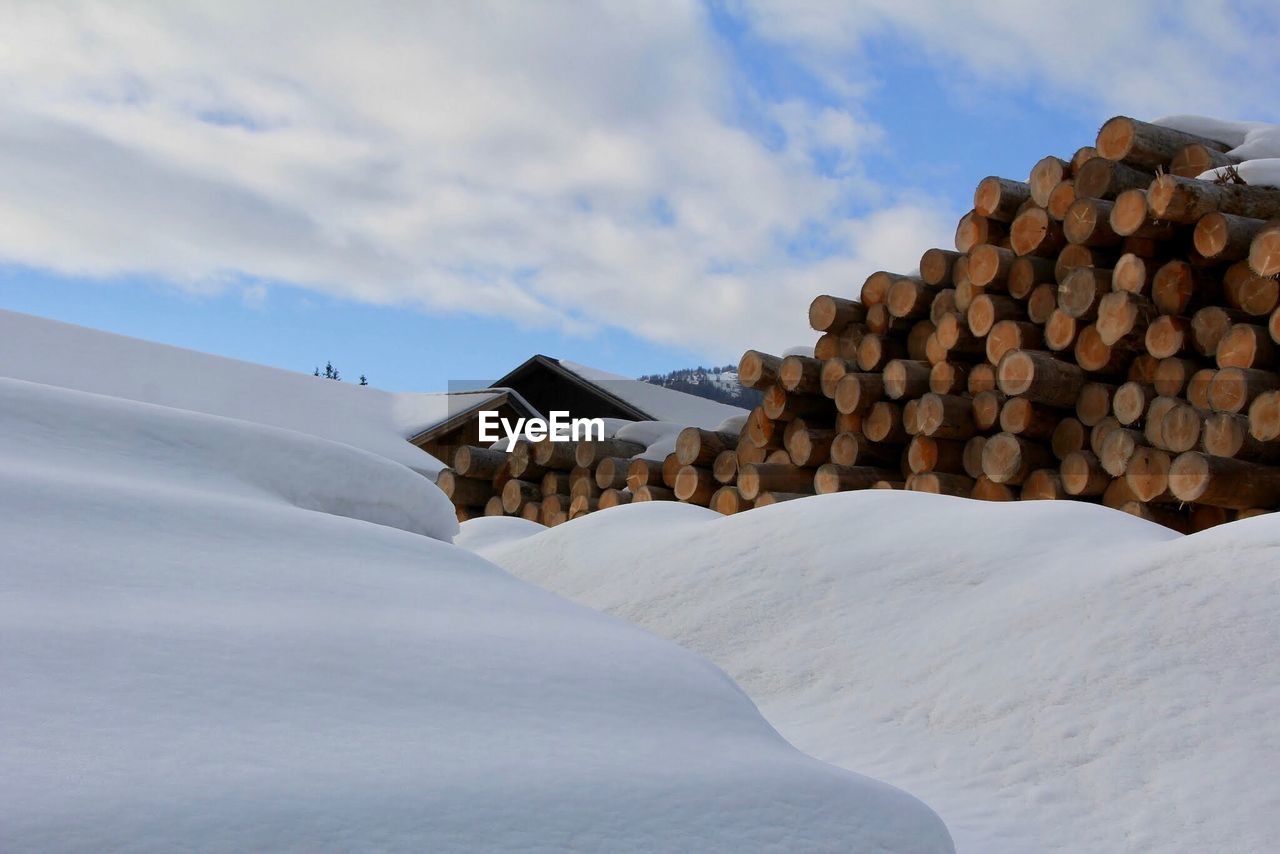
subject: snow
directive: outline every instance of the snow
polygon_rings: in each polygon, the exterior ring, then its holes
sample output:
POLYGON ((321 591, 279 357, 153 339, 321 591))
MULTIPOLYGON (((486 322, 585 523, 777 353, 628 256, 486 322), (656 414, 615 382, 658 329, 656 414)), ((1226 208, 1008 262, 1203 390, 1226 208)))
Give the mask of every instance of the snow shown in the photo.
POLYGON ((600 387, 631 405, 653 416, 658 420, 679 423, 684 426, 696 426, 709 429, 726 419, 744 412, 742 408, 702 398, 672 389, 641 381, 564 360, 557 360, 563 368, 600 387))
POLYGON ((444 465, 406 440, 456 412, 461 400, 495 395, 490 391, 451 396, 444 394, 393 393, 112 334, 0 309, 0 375, 8 377, 270 425, 351 445, 432 476, 444 465))
POLYGON ((616 507, 522 539, 481 547, 480 553, 528 580, 649 629, 711 659, 738 681, 782 735, 813 756, 905 787, 939 811, 962 852, 1265 851, 1280 837, 1280 744, 1273 713, 1280 704, 1280 585, 1280 530, 1274 517, 1257 517, 1186 537, 1121 513, 1078 502, 988 503, 906 492, 868 491, 805 498, 726 518, 667 501, 616 507))
MULTIPOLYGON (((1240 159, 1242 163, 1231 168, 1249 185, 1280 187, 1280 125, 1258 122, 1232 121, 1192 115, 1176 115, 1157 119, 1153 123, 1216 140, 1232 147, 1228 153, 1240 159)), ((1216 180, 1227 172, 1227 167, 1207 171, 1196 177, 1201 180, 1216 180)))
POLYGON ((626 426, 617 432, 617 438, 623 439, 646 445, 646 450, 636 456, 648 460, 660 461, 675 450, 675 444, 679 434, 686 424, 661 421, 638 421, 626 426))
MULTIPOLYGON (((20 323, 3 321, 37 351, 1 365, 30 374, 43 361, 57 384, 0 379, 0 850, 260 851, 793 851, 946 852, 952 849, 946 828, 923 803, 887 785, 812 759, 785 743, 723 671, 669 642, 527 584, 444 539, 454 530, 447 503, 430 481, 378 453, 288 427, 273 426, 272 392, 294 394, 301 408, 344 399, 329 380, 316 392, 290 375, 55 325, 20 323), (77 389, 73 359, 89 358, 119 397, 77 389), (226 398, 235 375, 243 379, 241 404, 226 398)), ((500 519, 505 529, 472 539, 493 545, 525 534, 517 520, 500 519)), ((350 417, 351 434, 367 442, 379 422, 350 417)))

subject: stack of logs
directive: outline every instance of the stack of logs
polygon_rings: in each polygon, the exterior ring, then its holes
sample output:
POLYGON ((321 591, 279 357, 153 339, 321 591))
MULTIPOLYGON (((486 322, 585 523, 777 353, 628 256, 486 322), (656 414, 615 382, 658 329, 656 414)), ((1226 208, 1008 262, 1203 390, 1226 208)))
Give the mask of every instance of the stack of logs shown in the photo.
POLYGON ((440 482, 464 516, 513 513, 551 524, 614 504, 645 500, 685 500, 729 513, 809 495, 865 488, 907 489, 992 500, 1071 499, 1095 501, 1186 532, 1280 507, 1280 189, 1196 180, 1203 171, 1235 163, 1224 143, 1118 116, 1069 159, 1048 156, 1036 164, 1026 182, 988 176, 976 188, 973 207, 957 225, 954 249, 928 249, 914 275, 874 272, 855 295, 819 295, 810 306, 810 324, 820 335, 811 357, 746 351, 738 368, 741 383, 764 393, 739 434, 687 428, 665 461, 636 459, 642 448, 615 440, 577 445, 518 445, 511 455, 465 447, 440 482))

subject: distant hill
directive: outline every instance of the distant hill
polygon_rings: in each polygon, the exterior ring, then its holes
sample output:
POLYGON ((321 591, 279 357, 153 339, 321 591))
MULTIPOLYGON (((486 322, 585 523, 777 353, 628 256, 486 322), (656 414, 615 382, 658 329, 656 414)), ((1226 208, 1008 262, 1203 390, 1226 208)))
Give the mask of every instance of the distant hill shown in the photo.
POLYGON ((749 409, 759 404, 761 400, 761 394, 758 390, 744 388, 739 384, 736 364, 721 367, 681 369, 664 374, 645 375, 640 377, 641 381, 677 390, 703 398, 749 409))

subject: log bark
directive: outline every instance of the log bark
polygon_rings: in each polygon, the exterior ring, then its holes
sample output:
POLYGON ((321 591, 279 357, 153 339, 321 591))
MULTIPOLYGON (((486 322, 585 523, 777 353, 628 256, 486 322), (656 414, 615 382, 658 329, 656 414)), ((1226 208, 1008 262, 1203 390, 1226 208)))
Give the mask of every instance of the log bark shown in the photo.
POLYGON ((834 400, 837 411, 844 414, 867 414, 874 404, 885 397, 883 377, 882 372, 848 372, 836 384, 834 400))
POLYGON ((1172 464, 1168 478, 1172 492, 1180 500, 1233 509, 1244 509, 1258 507, 1273 507, 1280 503, 1280 469, 1225 457, 1217 457, 1197 452, 1189 452, 1178 456, 1172 464))
POLYGON ((818 395, 789 394, 778 384, 765 390, 762 396, 761 410, 769 418, 776 421, 789 421, 797 417, 802 418, 829 413, 830 403, 827 399, 818 395))
POLYGON ((1194 268, 1184 260, 1174 259, 1161 266, 1156 272, 1151 285, 1152 300, 1161 314, 1180 315, 1189 314, 1193 304, 1204 304, 1220 298, 1222 293, 1221 280, 1210 276, 1194 268))
POLYGON ((629 470, 632 460, 621 457, 606 457, 598 462, 594 474, 596 482, 602 490, 621 490, 627 486, 629 470))
POLYGON ((930 369, 929 388, 932 393, 943 395, 962 394, 967 390, 967 382, 969 370, 969 366, 963 362, 941 361, 934 364, 930 369))
POLYGON ((1020 213, 1010 227, 1010 246, 1017 255, 1036 255, 1047 256, 1057 252, 1066 243, 1061 224, 1052 220, 1043 208, 1029 208, 1020 213))
POLYGON ((1081 450, 1067 455, 1061 462, 1059 472, 1064 491, 1069 495, 1085 497, 1100 496, 1105 492, 1111 481, 1111 477, 1101 465, 1098 459, 1092 452, 1081 450))
POLYGON ((996 429, 1005 399, 1004 395, 996 391, 982 391, 972 397, 972 410, 975 427, 981 431, 996 429))
POLYGON ((925 251, 921 258, 919 267, 922 280, 931 285, 940 286, 952 283, 952 269, 956 259, 962 257, 962 253, 938 248, 932 248, 925 251))
POLYGON ((539 482, 542 494, 546 495, 561 494, 569 494, 571 489, 571 477, 568 472, 560 471, 547 471, 539 482))
POLYGON ((673 501, 677 500, 674 493, 671 489, 665 487, 653 485, 644 485, 633 491, 632 503, 636 503, 650 501, 673 501))
POLYGON ((1168 172, 1179 177, 1194 178, 1212 169, 1238 164, 1240 158, 1199 143, 1189 143, 1181 148, 1170 162, 1168 172))
POLYGON ((546 469, 534 462, 533 444, 527 440, 521 439, 516 442, 511 452, 507 468, 514 479, 534 480, 542 477, 546 469))
POLYGON ((814 487, 814 470, 787 464, 749 464, 740 470, 738 480, 738 488, 744 498, 755 501, 762 492, 784 492, 804 494, 812 494, 814 487))
POLYGON ((1001 431, 1037 440, 1046 440, 1050 438, 1063 416, 1059 410, 1033 403, 1025 398, 1009 398, 1001 407, 999 421, 1001 431))
POLYGON ((1206 259, 1221 260, 1240 260, 1248 257, 1251 243, 1258 232, 1268 224, 1266 220, 1237 216, 1216 211, 1203 215, 1196 223, 1193 233, 1193 244, 1197 252, 1206 259))
POLYGON ((1144 189, 1151 183, 1151 173, 1108 158, 1098 157, 1085 163, 1074 176, 1077 195, 1081 198, 1094 199, 1113 199, 1124 191, 1135 188, 1144 189))
POLYGON ((1280 389, 1280 375, 1270 371, 1247 368, 1230 367, 1217 370, 1209 384, 1208 400, 1211 408, 1216 411, 1235 412, 1244 412, 1261 393, 1280 389))
POLYGON ((1209 213, 1218 212, 1265 220, 1280 217, 1280 193, 1274 188, 1235 184, 1218 184, 1166 174, 1156 178, 1147 190, 1147 201, 1151 214, 1158 219, 1190 225, 1209 213))
POLYGON ((809 309, 809 318, 811 327, 818 332, 827 332, 839 330, 852 323, 864 323, 866 316, 866 309, 860 302, 828 295, 820 295, 813 300, 809 309))
POLYGON ((1008 294, 1017 299, 1025 299, 1037 285, 1044 283, 1056 283, 1056 259, 1041 258, 1036 256, 1023 256, 1015 259, 1011 266, 1006 283, 1008 294))
POLYGON ((1212 150, 1225 151, 1231 147, 1221 142, 1174 129, 1148 123, 1124 116, 1116 116, 1106 122, 1099 131, 1095 146, 1100 156, 1115 161, 1121 161, 1138 168, 1153 170, 1166 167, 1187 145, 1198 143, 1212 150))
POLYGON ((913 437, 907 448, 907 461, 909 470, 914 473, 937 471, 952 473, 964 473, 963 459, 965 443, 963 441, 942 439, 918 435, 913 437))
POLYGON ((858 346, 857 361, 860 369, 865 372, 882 371, 889 361, 907 356, 906 347, 900 339, 876 334, 866 334, 858 346))
POLYGON ((643 486, 662 486, 662 473, 663 463, 659 461, 640 459, 633 459, 630 464, 627 473, 627 487, 633 495, 643 486))
POLYGON ((602 493, 598 501, 598 508, 602 510, 617 506, 631 503, 633 497, 631 493, 617 489, 606 489, 602 493))
POLYGON ((796 493, 777 491, 763 492, 758 496, 754 503, 754 507, 763 507, 797 499, 807 497, 808 493, 796 493))
POLYGON ((1075 406, 1076 416, 1084 426, 1092 428, 1105 418, 1111 410, 1111 404, 1116 387, 1110 384, 1093 381, 1082 384, 1075 406))
MULTIPOLYGON (((1002 237, 1006 236, 1006 229, 1002 224, 981 215, 975 211, 971 211, 963 216, 958 223, 955 234, 955 249, 961 253, 966 253, 975 246, 982 243, 999 243, 1002 237)), ((953 278, 956 271, 953 265, 953 278)))
POLYGON ((723 515, 730 515, 752 509, 754 502, 744 499, 734 486, 723 486, 714 493, 709 504, 710 508, 723 515))
POLYGON ((1266 404, 1267 396, 1276 393, 1268 393, 1257 399, 1248 416, 1235 413, 1211 413, 1207 417, 1201 431, 1201 443, 1204 451, 1212 455, 1273 464, 1280 461, 1280 445, 1273 441, 1280 433, 1274 425, 1266 427, 1266 421, 1257 417, 1259 408, 1274 404, 1266 404))
POLYGON ((868 466, 855 466, 827 463, 817 469, 813 478, 814 490, 816 494, 829 494, 837 492, 872 488, 879 481, 893 481, 900 478, 900 473, 892 469, 868 466))
POLYGON ((1247 262, 1241 261, 1230 266, 1223 275, 1222 290, 1227 304, 1253 317, 1268 317, 1280 303, 1280 281, 1274 278, 1258 276, 1250 269, 1247 262))
POLYGON ((973 204, 974 211, 986 218, 1003 222, 1011 222, 1021 206, 1031 198, 1030 188, 1028 184, 995 176, 988 176, 981 181, 975 190, 973 204))
POLYGON ((460 506, 483 507, 494 492, 491 480, 461 476, 450 469, 443 469, 437 477, 436 484, 453 503, 460 506))
POLYGON ((796 419, 788 427, 784 434, 784 446, 793 464, 804 467, 813 467, 828 459, 831 445, 837 433, 834 429, 813 427, 801 419, 796 419))
POLYGON ((1010 349, 999 361, 996 371, 998 388, 1006 395, 1023 397, 1030 401, 1057 407, 1069 408, 1075 405, 1085 380, 1084 372, 1076 365, 1059 358, 1048 352, 1023 349, 1010 349))
POLYGON ((646 446, 642 444, 624 439, 608 438, 609 439, 583 441, 578 443, 575 453, 575 462, 578 466, 590 468, 596 466, 601 460, 611 457, 618 457, 629 458, 643 452, 646 446))
POLYGON ((928 392, 929 379, 932 366, 927 361, 896 359, 889 362, 883 369, 883 385, 884 395, 891 400, 898 400, 904 398, 915 398, 928 392))
POLYGON ((886 401, 880 401, 873 405, 863 421, 863 432, 866 437, 874 442, 905 443, 909 437, 902 420, 902 408, 896 404, 886 401))
POLYGON ((503 489, 502 498, 504 511, 509 515, 519 515, 528 502, 541 502, 542 492, 539 484, 527 481, 514 479, 507 482, 503 489))
POLYGON ((977 429, 974 419, 971 398, 954 395, 947 395, 930 392, 924 395, 920 400, 917 411, 917 422, 920 435, 941 439, 968 439, 977 429))
POLYGON ((1020 485, 1034 469, 1050 467, 1053 461, 1050 452, 1042 445, 1009 433, 997 433, 984 444, 982 462, 984 475, 996 483, 1020 485))
POLYGON ((507 463, 508 454, 499 450, 492 450, 471 446, 462 446, 454 454, 452 469, 459 475, 465 477, 492 480, 507 463))
POLYGON ((1002 357, 1008 352, 1015 349, 1037 350, 1043 346, 1043 334, 1041 326, 1025 321, 1004 320, 995 324, 987 335, 986 348, 987 360, 994 365, 998 365, 1002 357))
POLYGON ((1057 302, 1059 310, 1076 319, 1092 320, 1095 316, 1101 300, 1112 291, 1112 271, 1090 267, 1075 267, 1067 274, 1057 288, 1057 302))
POLYGON ((974 487, 974 480, 965 475, 939 472, 924 472, 910 475, 905 485, 908 490, 935 494, 948 495, 956 497, 969 497, 974 487))
POLYGON ((1068 497, 1063 486, 1059 472, 1055 469, 1046 468, 1033 471, 1029 474, 1020 491, 1020 500, 1055 500, 1064 499, 1068 497))
POLYGON ((1115 246, 1122 242, 1123 236, 1116 233, 1110 224, 1110 215, 1113 207, 1112 203, 1095 198, 1077 198, 1070 205, 1063 218, 1063 231, 1067 241, 1073 244, 1092 246, 1115 246))
POLYGON ((891 468, 900 465, 902 450, 900 446, 894 446, 872 441, 861 433, 845 432, 837 435, 832 442, 830 453, 830 461, 838 465, 891 468))
POLYGON ((775 384, 778 378, 778 373, 782 361, 779 357, 754 350, 747 350, 741 358, 738 371, 740 384, 747 388, 763 390, 775 384))
POLYGON ((965 317, 971 334, 979 339, 985 338, 996 324, 1005 320, 1016 321, 1026 320, 1025 307, 1013 298, 1001 295, 988 295, 984 294, 975 298, 969 307, 965 317))

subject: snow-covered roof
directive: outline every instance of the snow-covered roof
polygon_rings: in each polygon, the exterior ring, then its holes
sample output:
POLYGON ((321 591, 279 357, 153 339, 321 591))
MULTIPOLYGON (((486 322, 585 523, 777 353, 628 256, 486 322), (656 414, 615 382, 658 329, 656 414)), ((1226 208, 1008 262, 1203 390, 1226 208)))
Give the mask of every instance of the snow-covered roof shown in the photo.
POLYGON ((587 366, 566 360, 557 360, 544 357, 582 380, 615 397, 643 413, 648 420, 663 421, 712 429, 731 417, 744 414, 744 409, 587 366))
POLYGON ((0 309, 0 375, 18 379, 280 427, 336 441, 366 450, 431 475, 439 471, 442 464, 407 440, 455 416, 459 412, 507 393, 502 388, 460 393, 394 393, 123 336, 0 309))

